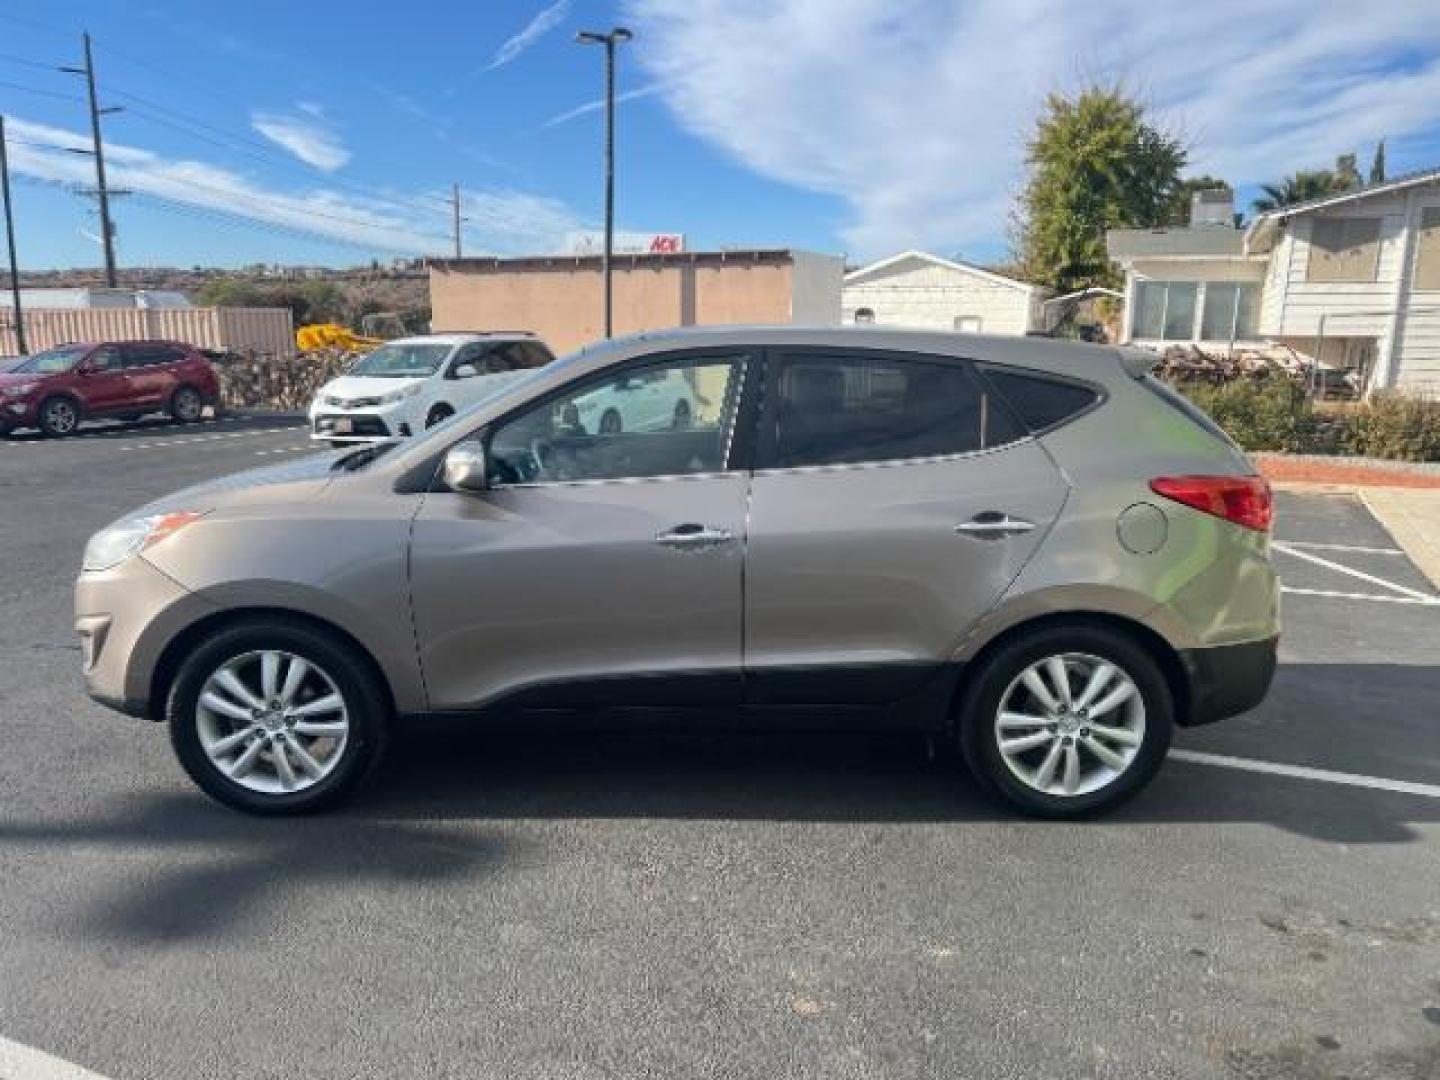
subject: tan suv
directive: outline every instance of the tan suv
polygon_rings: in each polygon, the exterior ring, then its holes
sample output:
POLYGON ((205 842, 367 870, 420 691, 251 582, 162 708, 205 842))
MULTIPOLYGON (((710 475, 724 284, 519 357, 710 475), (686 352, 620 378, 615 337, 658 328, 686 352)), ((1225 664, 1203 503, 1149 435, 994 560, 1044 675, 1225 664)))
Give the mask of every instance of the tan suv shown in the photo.
POLYGON ((75 597, 90 694, 125 713, 167 721, 178 758, 200 787, 224 803, 261 814, 318 810, 351 793, 417 714, 526 714, 538 725, 579 713, 696 723, 864 722, 954 736, 979 780, 1015 807, 1046 816, 1075 816, 1108 807, 1141 789, 1163 761, 1174 724, 1200 724, 1256 705, 1275 667, 1279 589, 1268 558, 1271 495, 1244 457, 1204 416, 1146 374, 1153 355, 1039 340, 884 331, 731 328, 644 335, 579 352, 420 436, 227 478, 154 503, 92 537, 75 597), (653 425, 653 387, 686 386, 686 415, 653 425))

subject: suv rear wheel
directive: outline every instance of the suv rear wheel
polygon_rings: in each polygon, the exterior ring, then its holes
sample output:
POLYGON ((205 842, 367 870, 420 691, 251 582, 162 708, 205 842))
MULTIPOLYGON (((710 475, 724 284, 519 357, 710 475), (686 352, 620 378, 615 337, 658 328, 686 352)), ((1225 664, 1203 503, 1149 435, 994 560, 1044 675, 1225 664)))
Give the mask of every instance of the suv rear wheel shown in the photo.
POLYGON ((315 812, 334 806, 354 792, 378 762, 384 747, 388 717, 383 707, 384 691, 350 647, 305 624, 282 619, 264 619, 238 624, 207 638, 181 665, 168 699, 166 713, 175 752, 188 774, 208 795, 233 808, 256 814, 281 815, 315 812))
POLYGON ((181 423, 192 423, 198 421, 202 415, 204 403, 203 398, 199 391, 192 387, 186 386, 181 386, 173 393, 170 405, 170 413, 175 421, 181 423))
POLYGON ((1127 635, 1102 626, 1056 626, 1014 639, 982 661, 967 692, 960 723, 961 746, 972 773, 1007 803, 1035 816, 1058 818, 1086 816, 1115 806, 1136 794, 1152 779, 1168 750, 1173 728, 1173 701, 1165 676, 1147 650, 1127 635))

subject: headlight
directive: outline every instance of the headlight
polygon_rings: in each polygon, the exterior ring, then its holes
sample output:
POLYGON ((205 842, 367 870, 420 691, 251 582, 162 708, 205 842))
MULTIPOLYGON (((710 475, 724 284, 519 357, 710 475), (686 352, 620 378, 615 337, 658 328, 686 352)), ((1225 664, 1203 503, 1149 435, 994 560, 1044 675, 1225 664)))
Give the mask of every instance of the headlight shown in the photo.
POLYGON ((13 385, 6 387, 0 387, 0 396, 22 397, 35 389, 39 383, 30 383, 26 384, 13 385))
POLYGON ((381 404, 393 404, 402 401, 419 393, 421 389, 421 385, 417 384, 408 387, 391 391, 381 396, 380 400, 381 404))
POLYGON ((113 567, 201 518, 208 512, 182 511, 142 517, 123 519, 94 534, 87 543, 82 562, 83 571, 102 571, 113 567))

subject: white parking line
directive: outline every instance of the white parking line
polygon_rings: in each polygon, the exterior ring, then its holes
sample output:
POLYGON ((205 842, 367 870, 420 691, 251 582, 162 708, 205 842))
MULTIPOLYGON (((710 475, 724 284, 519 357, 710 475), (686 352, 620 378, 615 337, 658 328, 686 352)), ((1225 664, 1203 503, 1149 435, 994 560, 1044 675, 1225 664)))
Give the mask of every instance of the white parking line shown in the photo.
POLYGON ((1313 550, 1363 554, 1396 555, 1405 555, 1404 551, 1399 548, 1361 546, 1299 541, 1287 539, 1283 541, 1276 540, 1275 543, 1294 548, 1303 548, 1313 550))
POLYGON ((1381 602, 1425 606, 1440 606, 1440 598, 1420 599, 1410 597, 1379 594, 1360 593, 1282 586, 1281 593, 1337 599, 1381 602))
POLYGON ((174 437, 150 442, 124 445, 122 449, 132 451, 200 444, 255 437, 291 431, 289 427, 272 428, 189 437, 174 437))
POLYGON ((1285 764, 1182 749, 1171 749, 1169 758, 1185 762, 1215 766, 1286 777, 1440 799, 1440 785, 1411 782, 1311 767, 1285 764))
POLYGON ((258 450, 254 452, 256 456, 265 456, 309 451, 318 452, 315 447, 309 444, 300 444, 302 445, 289 446, 263 450, 258 450))
POLYGON ((1333 571, 1388 589, 1405 596, 1424 602, 1440 601, 1440 598, 1343 565, 1339 563, 1308 552, 1299 550, 1285 543, 1273 543, 1272 548, 1277 551, 1324 567, 1333 571))
POLYGON ((0 1036, 0 1080, 106 1080, 100 1074, 0 1036))

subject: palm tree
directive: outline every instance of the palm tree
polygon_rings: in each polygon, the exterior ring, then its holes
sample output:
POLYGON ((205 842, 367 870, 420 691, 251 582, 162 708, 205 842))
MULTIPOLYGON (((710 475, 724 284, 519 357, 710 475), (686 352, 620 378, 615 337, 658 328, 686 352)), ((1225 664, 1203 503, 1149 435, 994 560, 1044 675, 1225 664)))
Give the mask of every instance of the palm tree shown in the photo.
POLYGON ((1335 174, 1330 170, 1323 169, 1310 171, 1298 171, 1278 184, 1262 185, 1263 195, 1252 203, 1253 211, 1261 213, 1328 195, 1339 190, 1335 174))

